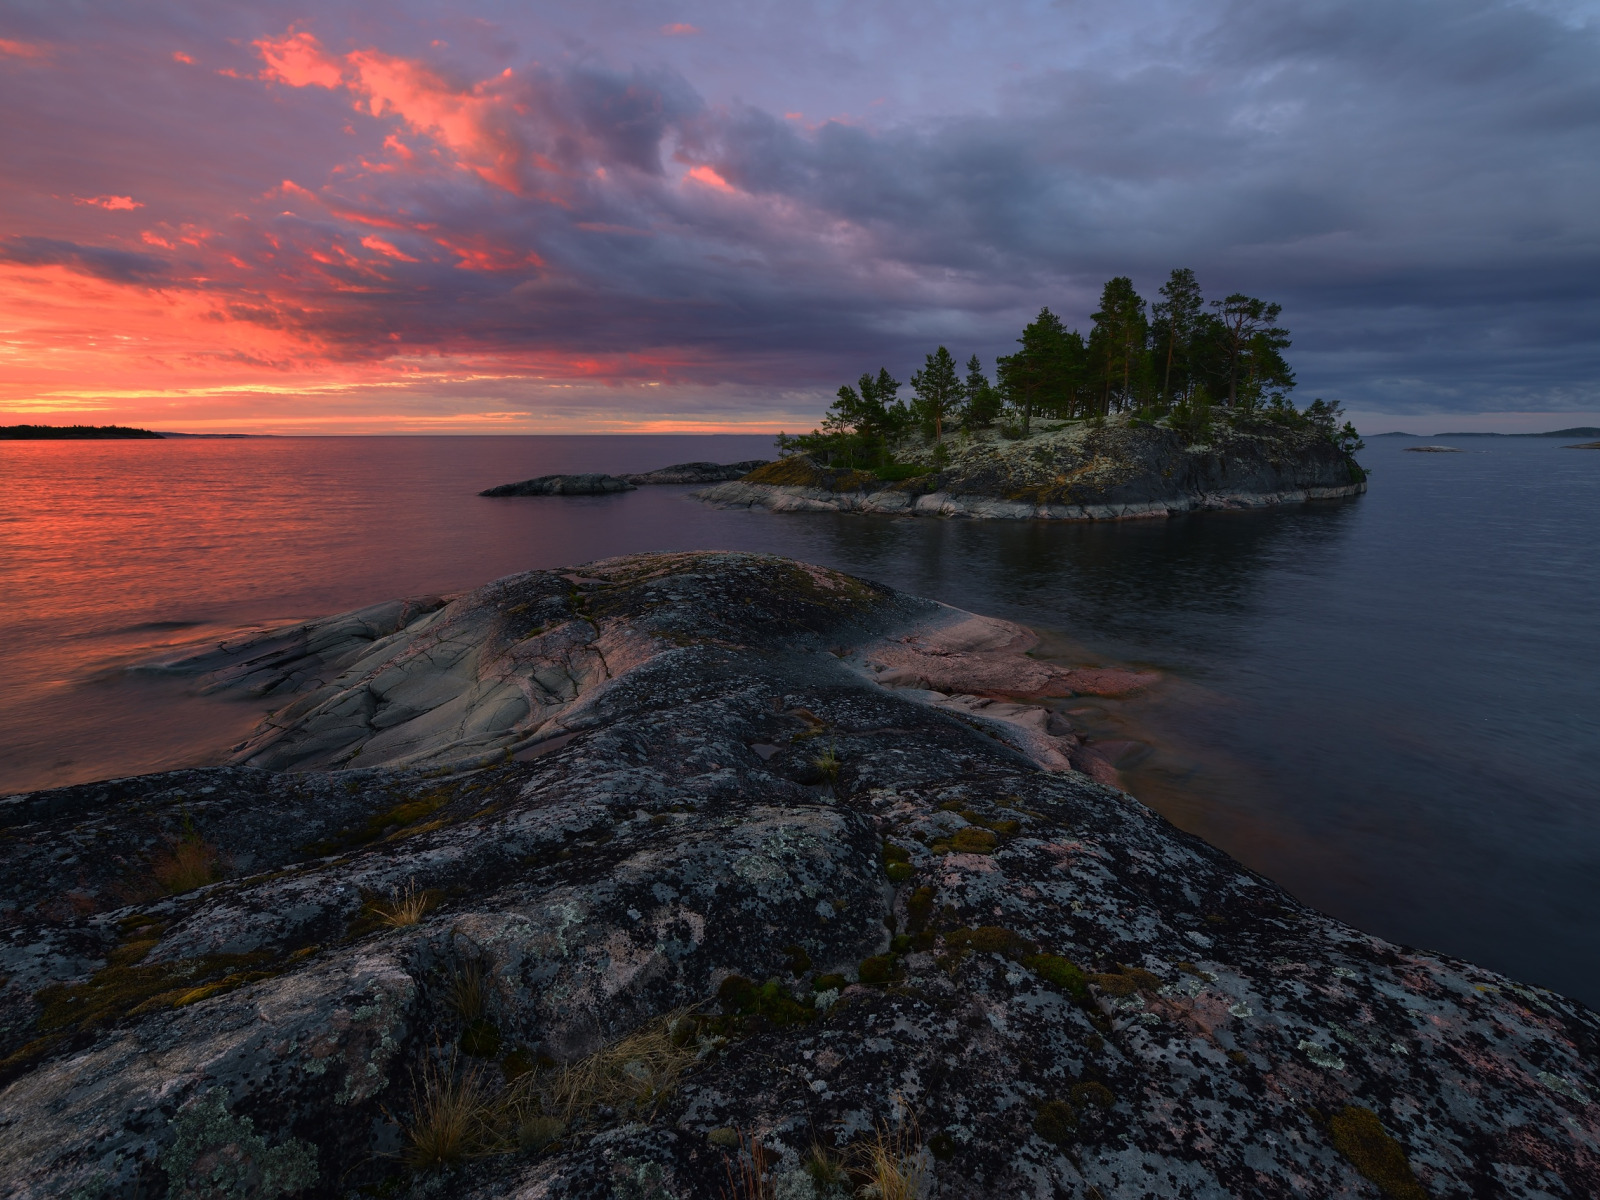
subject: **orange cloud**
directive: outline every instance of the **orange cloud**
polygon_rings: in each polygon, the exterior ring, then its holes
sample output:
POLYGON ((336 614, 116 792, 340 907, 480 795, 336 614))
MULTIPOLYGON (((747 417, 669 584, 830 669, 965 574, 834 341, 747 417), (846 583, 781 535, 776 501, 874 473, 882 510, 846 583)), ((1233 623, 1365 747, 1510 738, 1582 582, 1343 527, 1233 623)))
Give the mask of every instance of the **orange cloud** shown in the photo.
POLYGON ((174 51, 172 54, 173 61, 184 64, 194 64, 194 59, 189 55, 180 51, 174 51))
POLYGON ((0 39, 0 55, 26 59, 40 59, 46 57, 47 53, 46 48, 36 45, 8 39, 0 39))
POLYGON ((395 260, 416 264, 419 260, 402 252, 391 243, 374 235, 370 235, 361 238, 361 245, 395 260))
POLYGON ((714 189, 730 193, 736 190, 717 172, 709 166, 700 165, 690 168, 686 176, 714 189))
POLYGON ((105 195, 91 198, 75 197, 75 204, 96 206, 109 210, 131 210, 144 207, 143 203, 134 200, 128 196, 105 195))
POLYGON ((343 72, 337 59, 327 54, 314 36, 305 32, 289 32, 279 40, 260 39, 253 43, 266 65, 261 77, 296 87, 315 85, 332 89, 343 84, 343 72))
POLYGON ((545 267, 545 263, 537 253, 496 243, 486 238, 470 239, 436 237, 437 243, 458 257, 456 268, 465 270, 495 272, 545 267))
POLYGON ((662 27, 660 31, 663 36, 684 36, 700 34, 701 30, 692 24, 684 23, 672 23, 662 27))
MULTIPOLYGON (((452 83, 427 65, 374 50, 355 51, 340 58, 328 53, 310 32, 290 33, 279 39, 262 39, 253 43, 266 64, 261 77, 294 86, 347 87, 356 97, 356 109, 377 118, 392 114, 416 132, 428 136, 455 155, 464 168, 509 191, 520 193, 519 165, 526 153, 510 128, 516 107, 503 92, 514 76, 509 67, 495 78, 466 88, 452 83)), ((407 158, 411 153, 391 138, 390 148, 407 158)))

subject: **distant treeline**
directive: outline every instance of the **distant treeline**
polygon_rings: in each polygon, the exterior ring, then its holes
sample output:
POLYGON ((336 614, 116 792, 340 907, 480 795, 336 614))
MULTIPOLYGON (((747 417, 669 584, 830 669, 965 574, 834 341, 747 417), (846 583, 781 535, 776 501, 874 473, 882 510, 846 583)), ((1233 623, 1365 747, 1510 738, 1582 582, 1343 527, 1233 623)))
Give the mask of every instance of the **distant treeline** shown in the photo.
POLYGON ((75 440, 98 439, 161 439, 163 434, 141 429, 113 425, 105 426, 84 426, 15 425, 11 426, 0 426, 0 440, 75 440))
POLYGON ((1127 276, 1106 282, 1088 337, 1069 328, 1047 307, 1022 331, 1017 352, 997 358, 992 381, 977 355, 970 356, 963 378, 949 349, 940 345, 911 377, 912 399, 899 399, 901 384, 884 368, 840 389, 819 430, 797 437, 780 436, 780 446, 856 465, 887 464, 891 443, 918 429, 938 443, 952 426, 970 431, 998 426, 1007 437, 1027 436, 1035 418, 1100 420, 1122 411, 1149 422, 1161 421, 1200 437, 1209 429, 1215 414, 1234 419, 1260 414, 1288 422, 1316 424, 1351 451, 1357 440, 1353 427, 1336 428, 1339 406, 1316 400, 1301 414, 1288 399, 1296 380, 1283 355, 1290 344, 1289 331, 1278 324, 1282 306, 1240 293, 1206 302, 1192 269, 1177 269, 1159 289, 1160 300, 1148 304, 1127 276))

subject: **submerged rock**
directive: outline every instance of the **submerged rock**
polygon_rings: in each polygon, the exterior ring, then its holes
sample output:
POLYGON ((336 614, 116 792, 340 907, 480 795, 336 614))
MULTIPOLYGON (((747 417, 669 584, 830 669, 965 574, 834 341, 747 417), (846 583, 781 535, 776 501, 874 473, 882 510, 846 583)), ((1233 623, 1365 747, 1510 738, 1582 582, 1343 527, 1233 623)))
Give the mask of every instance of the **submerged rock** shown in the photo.
POLYGON ((1319 914, 1123 794, 1074 770, 1072 727, 1028 695, 1151 687, 1150 676, 1075 672, 1026 658, 1027 633, 823 569, 753 554, 637 556, 503 579, 462 597, 396 604, 219 648, 213 658, 169 665, 287 701, 239 755, 240 764, 17 795, 0 803, 6 937, 0 944, 0 1177, 9 1196, 369 1195, 508 1197, 840 1196, 862 1184, 873 1156, 932 1197, 1589 1196, 1600 1171, 1600 1019, 1575 1002, 1459 961, 1386 943, 1319 914))
POLYGON ((991 435, 955 438, 946 444, 947 461, 926 463, 924 473, 890 483, 867 471, 821 467, 804 455, 790 456, 734 481, 696 493, 703 501, 725 507, 763 507, 778 511, 826 511, 988 519, 1112 520, 1164 516, 1204 509, 1249 508, 1359 495, 1366 490, 1365 475, 1341 449, 1317 432, 1263 420, 1253 425, 1218 426, 1207 443, 1191 443, 1173 429, 1115 421, 1098 427, 1081 423, 1010 443, 991 435))
POLYGON ((549 475, 483 490, 479 495, 491 497, 562 495, 566 496, 607 494, 634 490, 634 485, 625 479, 598 473, 589 474, 549 475))
POLYGON ((1460 453, 1464 452, 1461 448, 1441 445, 1420 445, 1403 447, 1404 452, 1431 453, 1460 453))
POLYGON ((772 460, 758 459, 726 464, 707 462, 695 462, 678 464, 649 472, 622 476, 627 481, 636 485, 677 484, 705 484, 738 479, 752 471, 767 465, 772 460))

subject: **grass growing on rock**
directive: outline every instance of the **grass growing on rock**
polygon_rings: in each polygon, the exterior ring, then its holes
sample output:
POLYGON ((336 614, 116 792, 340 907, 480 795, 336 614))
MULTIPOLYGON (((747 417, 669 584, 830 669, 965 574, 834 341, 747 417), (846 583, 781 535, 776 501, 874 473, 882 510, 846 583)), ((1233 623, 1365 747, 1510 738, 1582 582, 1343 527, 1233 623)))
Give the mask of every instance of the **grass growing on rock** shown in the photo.
POLYGON ((157 856, 150 867, 150 873, 162 892, 172 895, 183 894, 219 880, 224 876, 224 866, 221 853, 215 845, 207 841, 190 825, 186 823, 184 830, 168 849, 157 856))
POLYGON ((1416 1179, 1403 1148, 1384 1129, 1377 1115, 1365 1107, 1347 1106, 1328 1120, 1330 1139, 1337 1150, 1346 1157, 1360 1174, 1375 1184, 1389 1200, 1427 1200, 1427 1194, 1416 1179))
POLYGON ((357 919, 353 933, 370 928, 405 928, 418 925, 426 914, 438 905, 439 894, 431 889, 418 889, 413 878, 402 888, 394 888, 387 899, 378 898, 368 899, 357 919))
POLYGON ((74 1039, 117 1024, 129 1018, 165 1008, 183 1007, 277 974, 268 968, 275 955, 264 950, 246 954, 222 954, 147 964, 141 961, 157 943, 143 938, 118 948, 124 954, 79 984, 50 984, 33 993, 40 1009, 34 1026, 39 1034, 0 1063, 0 1077, 21 1069, 74 1039))
POLYGON ((445 1063, 430 1060, 414 1083, 413 1115, 402 1160, 416 1170, 433 1170, 452 1165, 469 1156, 492 1152, 495 1140, 494 1115, 487 1086, 477 1068, 457 1070, 453 1061, 445 1063))
POLYGON ((883 856, 885 864, 885 872, 890 881, 897 884, 907 882, 916 874, 910 863, 910 851, 906 848, 885 840, 883 847, 883 856))
POLYGON ((457 788, 449 785, 441 785, 372 816, 359 826, 342 830, 330 837, 304 847, 305 852, 317 858, 376 842, 411 835, 441 826, 444 822, 422 822, 457 797, 457 788))
POLYGON ((861 1184, 857 1194, 876 1197, 880 1200, 917 1200, 922 1194, 927 1174, 926 1158, 916 1126, 912 1124, 893 1129, 880 1124, 875 1127, 874 1134, 853 1147, 851 1173, 861 1184))

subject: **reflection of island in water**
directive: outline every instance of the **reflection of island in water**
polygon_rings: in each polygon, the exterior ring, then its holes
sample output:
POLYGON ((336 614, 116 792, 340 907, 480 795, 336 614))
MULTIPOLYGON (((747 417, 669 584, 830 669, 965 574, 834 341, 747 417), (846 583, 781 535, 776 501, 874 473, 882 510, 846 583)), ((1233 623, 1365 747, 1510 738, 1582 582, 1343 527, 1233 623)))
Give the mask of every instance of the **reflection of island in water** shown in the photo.
MULTIPOLYGON (((1160 671, 1160 683, 1131 695, 1077 697, 1052 703, 1090 748, 1114 766, 1125 788, 1179 826, 1204 837, 1274 877, 1297 876, 1322 857, 1326 847, 1306 844, 1294 827, 1280 827, 1281 787, 1216 729, 1244 718, 1244 706, 1219 684, 1224 665, 1249 660, 1254 633, 1274 618, 1268 607, 1275 576, 1287 570, 1309 584, 1336 569, 1355 514, 1356 501, 1334 501, 1290 512, 1231 514, 1134 525, 988 528, 992 543, 988 562, 964 549, 955 557, 962 570, 991 573, 982 590, 1001 590, 1003 578, 1026 611, 1010 608, 1004 615, 1030 622, 1042 635, 1033 655, 1071 666, 1119 666, 1160 671)), ((927 548, 925 566, 946 561, 949 547, 927 548)), ((961 526, 943 529, 960 537, 961 526)))

